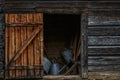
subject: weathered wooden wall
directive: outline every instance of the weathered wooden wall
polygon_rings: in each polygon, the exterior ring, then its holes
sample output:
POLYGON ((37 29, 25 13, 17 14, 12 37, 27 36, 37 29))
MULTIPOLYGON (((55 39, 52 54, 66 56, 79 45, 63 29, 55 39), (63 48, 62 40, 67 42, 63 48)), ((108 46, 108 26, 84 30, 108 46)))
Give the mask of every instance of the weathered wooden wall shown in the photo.
MULTIPOLYGON (((88 66, 84 67, 86 68, 88 67, 89 72, 100 72, 102 71, 103 73, 107 71, 111 71, 118 72, 120 71, 119 59, 120 59, 119 55, 120 43, 120 31, 119 33, 120 26, 119 28, 120 22, 120 18, 119 14, 120 8, 120 2, 103 2, 105 1, 99 2, 80 2, 75 1, 71 2, 65 1, 53 1, 49 2, 41 1, 30 1, 32 2, 25 1, 27 2, 19 1, 21 2, 17 1, 11 2, 7 1, 9 2, 5 2, 4 12, 13 12, 17 13, 22 12, 35 12, 54 13, 60 13, 75 14, 79 14, 83 12, 81 11, 87 11, 85 12, 92 11, 96 11, 94 12, 90 12, 88 17, 88 55, 88 66)), ((87 58, 84 58, 84 63, 86 62, 87 58)), ((87 54, 84 55, 87 56, 87 54)), ((85 64, 86 66, 87 64, 87 63, 85 64)))
POLYGON ((111 72, 109 71, 119 72, 120 70, 120 14, 119 16, 120 12, 118 11, 95 11, 90 13, 89 12, 88 23, 88 70, 91 72, 98 72, 107 71, 111 72))

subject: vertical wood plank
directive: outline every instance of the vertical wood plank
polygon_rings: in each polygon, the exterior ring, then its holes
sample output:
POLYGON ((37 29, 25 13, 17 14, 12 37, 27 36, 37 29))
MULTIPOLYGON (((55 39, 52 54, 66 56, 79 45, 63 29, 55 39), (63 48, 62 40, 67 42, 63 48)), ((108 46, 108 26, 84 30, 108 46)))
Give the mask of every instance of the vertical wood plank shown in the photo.
MULTIPOLYGON (((9 57, 9 61, 11 58, 11 28, 9 26, 9 56, 8 54, 9 57)), ((12 76, 11 71, 10 69, 9 72, 9 76, 12 76)), ((11 15, 10 17, 10 14, 8 20, 9 18, 9 23, 10 21, 11 15)))
MULTIPOLYGON (((8 62, 8 39, 9 35, 8 30, 9 30, 6 25, 5 32, 5 64, 9 63, 8 62)), ((5 22, 8 23, 8 14, 6 14, 5 17, 5 22)))
POLYGON ((75 34, 75 38, 73 44, 73 50, 74 60, 76 60, 76 52, 77 44, 78 34, 75 34))
MULTIPOLYGON (((14 42, 14 27, 10 27, 10 60, 14 55, 14 49, 15 51, 14 42)), ((10 14, 9 17, 10 17, 9 20, 10 18, 10 23, 13 23, 14 21, 14 14, 10 14)), ((10 74, 12 78, 14 75, 14 70, 10 70, 10 74)), ((14 64, 13 63, 13 65, 14 65, 14 64)))
MULTIPOLYGON (((16 51, 19 49, 21 40, 20 39, 20 30, 21 32, 20 26, 19 26, 15 28, 16 34, 16 51)), ((20 22, 20 14, 16 14, 15 19, 16 19, 15 22, 18 23, 20 22)), ((16 66, 20 66, 20 60, 21 62, 20 56, 16 61, 16 66)), ((19 70, 16 70, 16 76, 19 76, 21 73, 19 70)))
MULTIPOLYGON (((26 35, 27 37, 26 32, 26 27, 22 27, 21 30, 21 36, 22 44, 23 46, 25 39, 26 41, 26 35)), ((26 66, 27 64, 27 57, 26 59, 27 55, 27 51, 25 50, 24 49, 22 56, 21 54, 22 58, 22 66, 26 66)), ((21 22, 23 23, 27 23, 26 22, 27 19, 26 14, 22 14, 21 18, 21 22)), ((21 71, 24 72, 21 74, 25 77, 27 75, 27 71, 25 70, 21 71)))
MULTIPOLYGON (((31 65, 33 64, 33 54, 32 56, 33 50, 33 46, 31 42, 28 47, 28 64, 31 65)), ((27 14, 27 23, 32 23, 32 14, 27 14)), ((27 27, 27 35, 29 39, 31 32, 32 34, 32 27, 27 27)), ((29 66, 29 76, 33 75, 32 74, 31 69, 30 71, 31 68, 29 66)))
MULTIPOLYGON (((30 58, 31 60, 30 65, 34 66, 32 65, 34 65, 33 62, 34 64, 33 56, 33 40, 30 45, 31 52, 30 53, 30 58)), ((34 14, 31 14, 29 15, 30 23, 33 23, 34 20, 32 19, 34 18, 33 15, 34 14)), ((33 67, 32 67, 30 71, 32 76, 34 76, 33 67)), ((30 33, 32 33, 34 28, 34 26, 30 27, 30 33)))
MULTIPOLYGON (((9 29, 6 25, 5 32, 5 64, 7 64, 9 60, 9 29)), ((8 23, 9 21, 9 17, 8 19, 9 15, 7 13, 5 16, 5 22, 8 23)), ((7 70, 5 75, 8 76, 9 76, 9 71, 7 70)))
MULTIPOLYGON (((9 52, 9 55, 8 53, 9 58, 8 62, 10 60, 11 54, 10 56, 11 52, 10 48, 11 46, 11 41, 10 36, 11 38, 10 34, 11 36, 11 28, 9 26, 9 50, 8 48, 9 52)), ((10 15, 8 13, 8 22, 10 22, 10 15)), ((9 75, 8 73, 9 77, 8 75, 9 78, 11 75, 11 71, 10 70, 8 71, 9 75)))
MULTIPOLYGON (((16 32, 16 26, 14 29, 15 35, 14 33, 15 41, 14 39, 15 43, 15 54, 17 50, 16 45, 16 34, 17 30, 16 32)), ((15 22, 14 20, 15 24, 17 22, 16 18, 17 20, 17 14, 14 14, 15 22)), ((15 74, 14 72, 15 76, 16 78, 17 70, 16 72, 16 67, 15 68, 15 74)), ((15 67, 17 63, 16 61, 15 62, 14 61, 15 67)))
MULTIPOLYGON (((37 45, 38 47, 38 43, 39 39, 38 41, 38 35, 37 35, 34 40, 34 59, 35 65, 39 65, 39 53, 37 47, 38 49, 37 45)), ((37 22, 37 18, 36 14, 33 14, 34 18, 34 23, 37 22)), ((39 72, 39 71, 35 69, 35 74, 36 76, 39 72)), ((35 26, 34 29, 36 28, 35 26)))
MULTIPOLYGON (((6 60, 8 60, 7 56, 8 50, 8 28, 6 28, 7 26, 5 28, 5 63, 6 65, 8 61, 6 60)), ((5 14, 5 23, 7 23, 7 20, 8 14, 5 14)))
POLYGON ((82 78, 88 78, 88 54, 87 49, 88 48, 87 41, 87 30, 88 18, 88 14, 85 12, 83 12, 81 16, 81 70, 82 78))
MULTIPOLYGON (((40 60, 41 58, 40 62, 41 60, 40 64, 43 65, 44 61, 43 63, 44 54, 43 56, 44 52, 44 48, 43 35, 43 30, 44 32, 43 28, 43 25, 38 27, 40 27, 41 30, 42 29, 40 33, 40 44, 41 48, 40 46, 41 52, 40 51, 41 55, 40 53, 40 60), (42 28, 41 28, 41 27, 42 27, 42 28)), ((43 21, 43 14, 41 14, 43 13, 39 14, 39 22, 40 20, 43 21)), ((41 72, 41 75, 43 75, 43 69, 41 72)), ((43 23, 43 22, 42 21, 42 23, 43 23)))
MULTIPOLYGON (((40 34, 40 54, 41 52, 40 57, 40 61, 41 61, 40 63, 43 67, 43 62, 44 64, 43 60, 44 56, 43 55, 44 46, 43 41, 43 31, 41 31, 40 34)), ((41 70, 41 75, 43 75, 43 70, 41 70)))
MULTIPOLYGON (((37 47, 39 54, 38 52, 38 60, 40 61, 38 61, 40 66, 40 64, 43 65, 42 62, 42 57, 43 59, 42 52, 43 48, 42 39, 43 38, 42 34, 43 36, 42 31, 39 32, 41 33, 39 33, 37 38, 38 42, 37 40, 38 44, 38 47, 37 45, 38 48, 37 47)), ((42 15, 37 13, 36 16, 37 23, 38 21, 42 21, 41 16, 42 15)), ((43 73, 44 72, 40 70, 40 68, 37 70, 39 71, 38 74, 39 75, 43 73)), ((41 28, 43 26, 39 25, 38 24, 39 29, 40 29, 44 30, 41 28)), ((43 22, 38 22, 41 23, 43 22)))
MULTIPOLYGON (((33 65, 35 65, 35 39, 34 37, 33 44, 33 65)), ((34 14, 32 14, 33 20, 32 20, 34 24, 35 22, 34 18, 35 20, 34 14)), ((33 76, 35 76, 35 68, 31 71, 33 72, 33 76)), ((33 27, 33 32, 35 28, 36 27, 33 27)))
MULTIPOLYGON (((14 28, 15 27, 10 27, 12 28, 12 32, 11 37, 12 35, 11 39, 12 37, 12 52, 11 53, 13 58, 15 51, 15 40, 14 33, 15 35, 14 28)), ((11 15, 12 19, 11 17, 11 23, 13 23, 15 21, 14 16, 14 14, 11 15)), ((14 70, 12 70, 12 77, 16 76, 15 75, 14 70)), ((13 65, 14 65, 14 64, 13 63, 13 65)))

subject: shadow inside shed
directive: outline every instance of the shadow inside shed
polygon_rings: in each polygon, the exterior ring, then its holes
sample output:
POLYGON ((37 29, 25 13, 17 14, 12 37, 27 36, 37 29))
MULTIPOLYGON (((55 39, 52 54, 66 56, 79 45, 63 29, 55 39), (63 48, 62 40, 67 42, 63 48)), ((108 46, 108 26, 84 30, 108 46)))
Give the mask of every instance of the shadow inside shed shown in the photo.
POLYGON ((76 62, 80 61, 80 15, 66 14, 44 14, 44 54, 44 68, 47 68, 47 72, 45 69, 45 74, 52 75, 64 75, 62 74, 76 75, 80 73, 80 65, 73 66, 75 63, 76 62), (66 51, 68 51, 68 54, 64 55, 65 50, 66 51), (68 64, 66 60, 72 61, 68 64), (72 60, 71 58, 72 55, 72 60), (71 68, 74 67, 76 68, 71 68), (72 54, 69 54, 70 53, 72 54))

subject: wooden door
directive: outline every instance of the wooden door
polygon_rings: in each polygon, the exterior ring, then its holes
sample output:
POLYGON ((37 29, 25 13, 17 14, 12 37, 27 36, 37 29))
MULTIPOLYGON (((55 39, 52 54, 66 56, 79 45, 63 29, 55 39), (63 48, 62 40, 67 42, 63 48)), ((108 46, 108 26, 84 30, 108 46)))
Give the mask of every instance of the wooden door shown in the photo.
POLYGON ((43 62, 43 14, 41 13, 34 13, 30 14, 5 14, 6 29, 5 30, 5 64, 6 73, 5 74, 6 78, 33 78, 40 77, 42 75, 43 71, 42 72, 43 62))

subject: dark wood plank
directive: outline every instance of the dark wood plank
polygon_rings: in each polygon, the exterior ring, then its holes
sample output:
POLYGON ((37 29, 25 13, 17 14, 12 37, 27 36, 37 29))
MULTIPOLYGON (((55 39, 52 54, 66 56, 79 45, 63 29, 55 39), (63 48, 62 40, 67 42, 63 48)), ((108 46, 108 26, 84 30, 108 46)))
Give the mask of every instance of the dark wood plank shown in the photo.
MULTIPOLYGON (((6 25, 5 32, 5 60, 6 58, 5 62, 7 65, 8 61, 9 57, 8 59, 9 52, 8 48, 9 46, 9 42, 8 44, 9 40, 8 41, 9 37, 9 30, 6 25)), ((8 16, 10 15, 6 14, 5 17, 5 21, 6 23, 10 21, 8 21, 8 16)))
POLYGON ((76 68, 77 63, 74 63, 65 73, 64 75, 66 75, 72 71, 73 69, 74 71, 75 66, 76 68))
POLYGON ((120 45, 120 36, 88 36, 88 45, 114 45, 112 46, 116 45, 120 45))
POLYGON ((107 47, 103 46, 99 47, 101 46, 89 46, 88 49, 88 55, 94 55, 92 56, 97 55, 101 55, 99 56, 103 55, 107 55, 105 56, 110 55, 108 56, 112 55, 115 56, 120 55, 120 46, 105 46, 107 47))
POLYGON ((88 71, 91 72, 104 72, 106 71, 111 72, 109 71, 115 72, 119 72, 120 70, 120 65, 112 65, 102 66, 98 65, 100 66, 88 66, 88 71))
POLYGON ((22 6, 26 7, 27 8, 33 8, 37 7, 41 8, 45 7, 49 8, 47 7, 52 8, 57 8, 55 7, 59 8, 57 7, 62 8, 67 8, 73 6, 71 7, 78 8, 85 8, 86 7, 96 9, 106 9, 104 8, 109 9, 111 9, 111 7, 114 9, 119 9, 120 8, 119 5, 120 3, 118 2, 116 2, 112 1, 114 2, 107 1, 109 2, 105 1, 98 1, 94 2, 96 1, 92 2, 94 1, 88 3, 87 1, 35 1, 31 0, 33 1, 5 1, 5 8, 10 8, 8 9, 13 8, 13 6, 21 8, 20 7, 24 8, 22 6))
POLYGON ((119 16, 120 12, 116 12, 108 11, 110 12, 105 11, 107 12, 103 12, 97 11, 99 12, 95 11, 97 12, 91 12, 89 15, 88 21, 88 25, 120 25, 120 14, 119 16))
POLYGON ((90 26, 92 27, 88 27, 88 35, 90 36, 94 36, 92 35, 97 36, 119 36, 120 34, 120 26, 90 26))
POLYGON ((87 78, 88 76, 88 65, 87 67, 88 63, 88 53, 87 55, 88 51, 87 53, 87 46, 88 48, 87 43, 87 26, 88 14, 86 13, 82 13, 81 18, 81 70, 82 78, 87 78))
POLYGON ((95 66, 108 65, 110 66, 115 65, 120 65, 120 56, 89 56, 88 59, 88 65, 91 66, 95 66))

